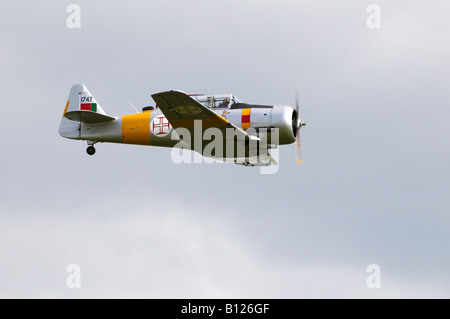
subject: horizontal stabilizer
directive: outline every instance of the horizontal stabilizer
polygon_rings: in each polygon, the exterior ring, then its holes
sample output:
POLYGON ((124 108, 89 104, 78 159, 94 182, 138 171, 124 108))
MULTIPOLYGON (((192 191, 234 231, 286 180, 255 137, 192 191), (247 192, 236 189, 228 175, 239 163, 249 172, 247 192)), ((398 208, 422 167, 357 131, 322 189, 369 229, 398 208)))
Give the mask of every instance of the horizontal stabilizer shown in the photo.
POLYGON ((70 120, 75 121, 92 124, 93 123, 100 123, 112 121, 116 119, 117 118, 102 114, 89 111, 80 110, 78 111, 70 111, 66 113, 65 113, 64 117, 68 118, 70 120))

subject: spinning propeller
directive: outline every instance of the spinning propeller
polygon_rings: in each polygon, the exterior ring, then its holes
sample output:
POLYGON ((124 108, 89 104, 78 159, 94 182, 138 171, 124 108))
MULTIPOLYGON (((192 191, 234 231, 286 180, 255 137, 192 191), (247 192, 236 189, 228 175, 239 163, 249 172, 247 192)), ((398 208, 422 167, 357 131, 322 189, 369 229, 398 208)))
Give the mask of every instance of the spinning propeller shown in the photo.
POLYGON ((301 127, 305 126, 306 122, 302 121, 300 117, 299 108, 299 101, 298 96, 297 94, 296 101, 296 112, 294 117, 293 118, 293 124, 294 132, 296 139, 296 159, 297 163, 301 164, 302 162, 301 146, 300 131, 301 127))

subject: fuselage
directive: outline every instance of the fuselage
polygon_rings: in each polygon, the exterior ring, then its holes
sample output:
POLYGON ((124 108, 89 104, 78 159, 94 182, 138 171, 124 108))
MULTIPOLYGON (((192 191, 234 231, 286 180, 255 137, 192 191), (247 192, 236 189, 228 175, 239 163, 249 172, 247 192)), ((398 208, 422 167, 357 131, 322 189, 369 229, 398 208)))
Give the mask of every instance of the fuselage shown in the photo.
MULTIPOLYGON (((180 139, 170 123, 158 107, 154 110, 148 109, 140 113, 124 115, 115 119, 115 120, 103 123, 88 123, 78 122, 79 129, 75 131, 71 129, 66 132, 60 129, 60 133, 63 137, 98 142, 123 143, 129 144, 158 146, 167 147, 172 147, 179 143, 180 139)), ((278 129, 278 145, 290 144, 295 141, 295 135, 292 124, 293 118, 295 110, 289 106, 259 106, 253 107, 247 104, 239 104, 234 108, 216 108, 211 110, 236 126, 245 130, 254 129, 257 135, 260 130, 278 129)))

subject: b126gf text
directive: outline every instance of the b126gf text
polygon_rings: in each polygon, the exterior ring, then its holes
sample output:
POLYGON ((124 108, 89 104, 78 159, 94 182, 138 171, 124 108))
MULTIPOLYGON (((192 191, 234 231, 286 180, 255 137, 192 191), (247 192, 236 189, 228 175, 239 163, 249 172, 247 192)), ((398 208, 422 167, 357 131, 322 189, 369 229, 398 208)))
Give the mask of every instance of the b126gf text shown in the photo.
POLYGON ((181 314, 206 314, 211 317, 216 313, 237 314, 266 314, 269 310, 269 304, 246 304, 242 303, 236 304, 225 304, 224 307, 212 305, 194 305, 188 302, 188 305, 183 305, 181 308, 181 314))

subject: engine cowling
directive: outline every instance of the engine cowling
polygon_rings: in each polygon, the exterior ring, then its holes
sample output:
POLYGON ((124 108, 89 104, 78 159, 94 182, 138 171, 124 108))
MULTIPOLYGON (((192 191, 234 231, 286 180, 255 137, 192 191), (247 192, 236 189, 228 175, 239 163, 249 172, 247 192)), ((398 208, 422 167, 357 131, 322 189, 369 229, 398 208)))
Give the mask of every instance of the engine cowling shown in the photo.
POLYGON ((290 106, 280 105, 275 105, 272 111, 271 126, 279 129, 279 145, 290 144, 294 142, 297 129, 297 112, 294 108, 290 106))

